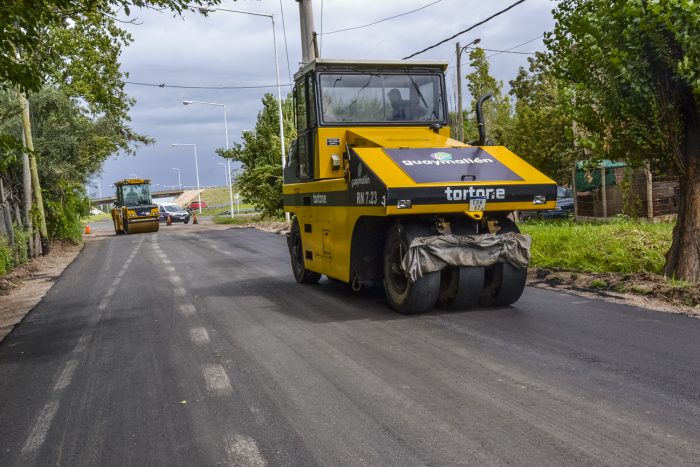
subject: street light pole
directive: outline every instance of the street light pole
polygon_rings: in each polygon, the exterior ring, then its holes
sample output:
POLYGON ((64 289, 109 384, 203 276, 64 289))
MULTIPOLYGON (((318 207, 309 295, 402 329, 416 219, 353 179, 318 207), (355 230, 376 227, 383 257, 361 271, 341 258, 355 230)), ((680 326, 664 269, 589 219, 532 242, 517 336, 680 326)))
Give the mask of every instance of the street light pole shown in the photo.
MULTIPOLYGON (((229 177, 229 173, 227 169, 227 164, 220 162, 216 163, 223 166, 225 171, 225 183, 229 184, 230 187, 229 177)), ((231 208, 232 210, 232 205, 231 208)))
MULTIPOLYGON (((227 121, 226 108, 225 104, 216 103, 210 102, 198 101, 186 100, 181 102, 185 105, 194 104, 210 105, 222 107, 224 115, 225 132, 226 150, 229 151, 229 141, 227 121)), ((233 194, 232 190, 231 183, 229 183, 230 214, 231 219, 234 217, 233 210, 233 194)), ((230 165, 230 160, 227 156, 226 160, 227 162, 227 168, 229 175, 231 170, 230 165)))
MULTIPOLYGON (((280 140, 282 163, 282 172, 284 172, 284 168, 286 164, 285 142, 282 111, 281 87, 280 83, 278 59, 274 15, 270 14, 264 14, 221 8, 200 8, 200 11, 210 12, 221 11, 233 13, 244 14, 255 16, 266 17, 271 20, 273 37, 273 42, 275 61, 276 79, 276 83, 278 99, 278 110, 279 122, 280 140)), ((290 216, 288 212, 285 212, 285 217, 288 222, 290 221, 290 216)))
POLYGON ((462 52, 472 45, 476 45, 480 42, 480 38, 478 38, 461 48, 459 42, 456 43, 456 59, 457 89, 457 129, 456 134, 457 138, 460 142, 464 142, 464 134, 463 136, 464 126, 462 104, 462 87, 461 64, 461 56, 462 52))
POLYGON ((171 169, 177 171, 178 175, 178 186, 181 191, 182 189, 181 178, 180 169, 178 168, 173 168, 171 169))
POLYGON ((200 188, 200 184, 198 166, 198 161, 196 144, 190 143, 174 143, 170 146, 192 146, 194 149, 195 163, 196 173, 196 177, 198 196, 199 212, 201 215, 202 211, 201 194, 200 188))

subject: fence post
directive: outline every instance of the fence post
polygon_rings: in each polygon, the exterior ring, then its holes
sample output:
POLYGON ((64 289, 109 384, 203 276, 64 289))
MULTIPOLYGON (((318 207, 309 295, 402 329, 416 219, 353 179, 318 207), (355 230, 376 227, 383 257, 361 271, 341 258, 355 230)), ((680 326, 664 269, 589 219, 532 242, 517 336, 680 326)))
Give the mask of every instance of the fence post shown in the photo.
POLYGON ((649 162, 645 164, 644 170, 646 178, 646 186, 647 208, 647 217, 649 222, 653 222, 654 217, 653 196, 653 180, 649 162))
POLYGON ((577 168, 576 166, 576 162, 574 162, 574 166, 572 170, 572 189, 574 197, 574 219, 578 221, 578 200, 576 182, 576 172, 577 168))
POLYGON ((604 165, 602 165, 600 171, 601 169, 601 186, 603 217, 605 219, 607 219, 607 205, 606 182, 606 170, 604 165))

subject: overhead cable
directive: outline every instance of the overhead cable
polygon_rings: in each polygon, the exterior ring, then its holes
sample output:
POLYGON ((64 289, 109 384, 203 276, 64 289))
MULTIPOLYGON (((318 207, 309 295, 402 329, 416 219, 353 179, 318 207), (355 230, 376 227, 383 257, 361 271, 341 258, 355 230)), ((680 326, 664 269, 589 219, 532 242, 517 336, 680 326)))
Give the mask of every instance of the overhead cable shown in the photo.
POLYGON ((485 19, 473 25, 468 28, 457 33, 437 43, 403 58, 404 59, 408 59, 432 49, 449 41, 484 24, 506 12, 518 5, 525 2, 527 0, 518 0, 518 1, 510 5, 504 9, 497 12, 485 19))
POLYGON ((324 33, 322 31, 321 35, 327 35, 353 30, 359 29, 371 26, 393 19, 413 13, 429 7, 436 4, 444 0, 437 0, 416 9, 398 14, 385 18, 364 25, 352 27, 331 31, 324 33))
MULTIPOLYGON (((253 89, 268 88, 276 88, 277 84, 269 85, 234 86, 209 86, 187 85, 171 85, 163 83, 149 83, 128 81, 124 81, 125 84, 153 87, 167 88, 190 89, 198 89, 221 90, 253 89)), ((287 87, 292 86, 292 84, 287 83, 279 85, 287 87)))

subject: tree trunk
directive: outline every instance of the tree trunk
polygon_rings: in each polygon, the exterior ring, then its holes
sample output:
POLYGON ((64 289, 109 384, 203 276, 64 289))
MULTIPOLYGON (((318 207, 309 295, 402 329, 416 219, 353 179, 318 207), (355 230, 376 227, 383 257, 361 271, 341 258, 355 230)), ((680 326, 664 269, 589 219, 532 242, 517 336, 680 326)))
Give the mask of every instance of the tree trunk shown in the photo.
POLYGON ((692 96, 687 99, 683 114, 685 127, 685 132, 682 150, 683 159, 685 164, 685 173, 679 178, 680 196, 678 219, 673 231, 672 245, 666 256, 666 264, 663 271, 665 275, 700 284, 700 116, 692 96))
POLYGON ((43 197, 39 180, 38 172, 34 150, 29 113, 29 103, 24 94, 18 90, 18 98, 22 112, 23 131, 24 135, 26 148, 29 149, 28 155, 34 198, 39 214, 39 232, 41 240, 41 251, 42 255, 48 255, 50 247, 47 230, 43 201, 43 197))

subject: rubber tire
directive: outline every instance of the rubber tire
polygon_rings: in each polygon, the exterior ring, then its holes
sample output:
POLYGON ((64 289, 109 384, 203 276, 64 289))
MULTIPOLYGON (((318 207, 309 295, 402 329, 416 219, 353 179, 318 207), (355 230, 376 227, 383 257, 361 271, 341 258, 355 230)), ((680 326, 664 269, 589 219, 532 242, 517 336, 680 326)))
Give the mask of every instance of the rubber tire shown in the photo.
MULTIPOLYGON (((486 270, 487 287, 483 289, 479 304, 486 306, 500 307, 512 305, 522 296, 527 280, 527 268, 517 269, 508 263, 497 263, 486 270)), ((501 229, 498 234, 509 232, 520 232, 516 224, 507 218, 499 219, 499 225, 501 229)))
POLYGON ((188 218, 184 220, 183 219, 183 224, 188 224, 190 219, 188 218))
POLYGON ((129 235, 128 224, 128 220, 124 220, 123 223, 123 232, 125 235, 129 235))
POLYGON ((438 307, 447 310, 465 310, 478 304, 485 281, 485 267, 466 267, 446 267, 441 272, 441 277, 440 292, 437 303, 438 307))
POLYGON ((384 288, 387 299, 391 308, 401 314, 413 314, 425 312, 435 306, 440 292, 440 271, 425 273, 421 279, 412 283, 400 273, 401 252, 407 251, 411 240, 419 236, 427 236, 431 234, 427 228, 418 224, 407 224, 403 226, 396 224, 388 231, 385 243, 383 256, 384 288))
POLYGON ((288 239, 288 246, 290 254, 292 270, 296 281, 299 283, 308 284, 315 284, 320 280, 321 274, 309 270, 305 268, 304 261, 299 224, 297 218, 295 217, 292 222, 288 239))

